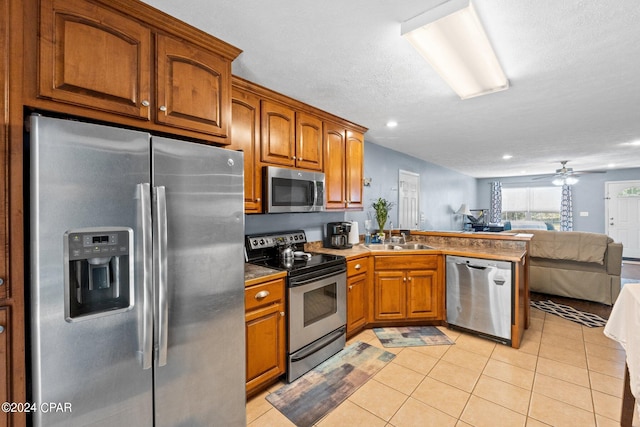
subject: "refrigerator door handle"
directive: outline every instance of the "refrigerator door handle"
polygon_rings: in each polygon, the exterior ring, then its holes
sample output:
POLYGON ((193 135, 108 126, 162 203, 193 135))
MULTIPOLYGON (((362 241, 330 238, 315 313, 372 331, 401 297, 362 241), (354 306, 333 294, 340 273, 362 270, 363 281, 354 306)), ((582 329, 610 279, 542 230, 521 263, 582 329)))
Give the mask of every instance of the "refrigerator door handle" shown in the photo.
POLYGON ((140 205, 140 211, 142 251, 143 274, 142 301, 143 308, 142 309, 141 340, 142 352, 142 367, 144 370, 152 368, 153 356, 153 278, 151 255, 152 245, 151 204, 150 183, 140 183, 138 186, 140 205))
POLYGON ((166 200, 165 186, 157 186, 155 190, 156 201, 155 206, 155 246, 154 257, 156 284, 156 288, 158 297, 157 340, 157 366, 164 366, 167 362, 168 330, 168 326, 167 269, 167 223, 166 200))

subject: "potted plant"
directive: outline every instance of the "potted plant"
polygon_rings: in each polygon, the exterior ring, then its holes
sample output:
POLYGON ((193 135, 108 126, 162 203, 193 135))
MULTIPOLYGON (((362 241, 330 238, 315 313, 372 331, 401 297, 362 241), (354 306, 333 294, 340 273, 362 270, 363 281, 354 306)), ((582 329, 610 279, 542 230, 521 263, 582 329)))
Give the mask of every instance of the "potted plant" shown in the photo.
POLYGON ((379 234, 383 234, 381 235, 384 236, 384 227, 386 223, 388 218, 388 214, 394 204, 394 203, 387 200, 383 198, 379 198, 373 202, 371 206, 375 210, 376 218, 379 228, 379 234))

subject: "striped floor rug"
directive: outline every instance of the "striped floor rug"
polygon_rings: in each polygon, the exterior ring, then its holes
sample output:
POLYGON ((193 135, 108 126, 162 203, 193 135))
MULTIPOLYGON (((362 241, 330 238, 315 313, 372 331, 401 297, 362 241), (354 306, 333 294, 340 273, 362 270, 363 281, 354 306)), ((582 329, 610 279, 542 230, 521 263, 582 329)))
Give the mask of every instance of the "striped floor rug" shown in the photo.
POLYGON ((556 315, 568 320, 581 324, 588 327, 600 327, 605 326, 607 321, 603 318, 597 315, 577 310, 569 306, 556 303, 550 300, 545 301, 530 301, 530 305, 533 307, 548 313, 556 315))

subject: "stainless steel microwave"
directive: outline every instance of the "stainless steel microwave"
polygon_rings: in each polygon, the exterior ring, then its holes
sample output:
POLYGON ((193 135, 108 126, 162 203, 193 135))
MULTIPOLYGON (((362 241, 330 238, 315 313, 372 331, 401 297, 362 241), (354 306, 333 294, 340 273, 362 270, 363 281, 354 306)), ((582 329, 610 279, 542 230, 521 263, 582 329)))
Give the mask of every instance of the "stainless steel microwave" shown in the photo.
POLYGON ((266 209, 268 213, 314 212, 325 210, 325 177, 324 173, 298 170, 269 166, 265 167, 265 192, 267 199, 266 209))

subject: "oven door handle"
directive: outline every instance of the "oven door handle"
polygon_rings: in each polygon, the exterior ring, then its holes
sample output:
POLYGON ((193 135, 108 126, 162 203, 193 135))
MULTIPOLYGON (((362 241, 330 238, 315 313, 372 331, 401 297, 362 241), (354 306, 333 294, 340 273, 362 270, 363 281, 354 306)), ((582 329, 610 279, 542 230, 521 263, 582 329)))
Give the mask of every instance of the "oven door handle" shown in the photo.
POLYGON ((317 276, 307 279, 298 281, 290 278, 290 287, 295 287, 304 285, 310 283, 315 282, 329 278, 335 276, 345 273, 346 273, 346 269, 343 269, 336 271, 326 275, 321 276, 317 276))
POLYGON ((291 362, 296 362, 306 358, 312 354, 325 347, 340 338, 346 331, 346 327, 343 326, 338 329, 300 351, 291 356, 291 362))

